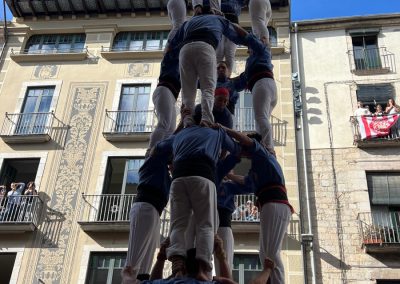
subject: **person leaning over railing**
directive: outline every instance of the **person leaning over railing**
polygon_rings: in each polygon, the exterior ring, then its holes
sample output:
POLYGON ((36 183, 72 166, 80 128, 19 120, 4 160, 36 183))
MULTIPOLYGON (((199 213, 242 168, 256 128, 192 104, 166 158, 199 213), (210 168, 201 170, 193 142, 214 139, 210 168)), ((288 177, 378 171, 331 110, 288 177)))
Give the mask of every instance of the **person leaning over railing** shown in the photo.
POLYGON ((27 185, 27 188, 24 193, 24 197, 22 198, 20 211, 21 211, 18 218, 19 221, 32 221, 32 210, 33 196, 37 195, 36 185, 35 185, 34 181, 30 181, 27 185))
POLYGON ((394 99, 390 98, 388 101, 387 106, 385 110, 385 113, 388 114, 393 114, 400 113, 400 106, 395 103, 394 99))
POLYGON ((17 183, 12 182, 14 183, 11 183, 11 189, 7 194, 7 203, 5 211, 3 213, 1 220, 4 221, 16 221, 19 213, 22 193, 25 187, 25 183, 21 182, 17 183))

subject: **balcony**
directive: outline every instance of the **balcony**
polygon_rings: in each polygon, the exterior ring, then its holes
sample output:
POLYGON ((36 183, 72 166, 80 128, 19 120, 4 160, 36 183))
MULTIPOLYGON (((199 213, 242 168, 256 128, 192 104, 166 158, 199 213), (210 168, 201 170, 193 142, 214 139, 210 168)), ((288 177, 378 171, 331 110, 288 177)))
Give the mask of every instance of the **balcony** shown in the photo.
POLYGON ((88 52, 87 48, 81 48, 75 49, 69 48, 67 49, 59 49, 39 50, 29 51, 25 50, 17 51, 11 49, 11 53, 10 56, 14 61, 18 63, 27 62, 42 62, 65 61, 81 61, 85 60, 88 56, 88 52))
MULTIPOLYGON (((254 115, 254 111, 252 107, 245 108, 236 108, 235 113, 233 124, 233 129, 242 132, 255 132, 256 128, 254 115)), ((286 144, 287 128, 287 121, 283 121, 273 116, 270 117, 270 122, 272 126, 273 132, 273 136, 274 142, 276 146, 283 146, 286 144)))
POLYGON ((7 113, 1 130, 0 135, 4 142, 11 144, 26 143, 42 143, 47 142, 52 139, 56 140, 62 136, 59 135, 65 135, 65 131, 68 127, 62 122, 56 118, 53 112, 45 112, 41 113, 19 113, 13 114, 7 113))
POLYGON ((358 218, 359 228, 363 247, 367 253, 400 253, 400 212, 369 212, 365 213, 359 213, 358 218))
MULTIPOLYGON (((79 223, 84 231, 89 232, 129 232, 129 213, 136 197, 136 194, 103 194, 101 195, 82 195, 79 223)), ((235 201, 238 206, 236 211, 232 216, 232 228, 237 232, 247 232, 249 231, 258 232, 259 228, 259 212, 254 208, 255 200, 255 195, 239 195, 235 197, 235 201)), ((161 234, 168 235, 170 223, 170 215, 168 209, 168 205, 161 217, 161 234)))
POLYGON ((101 56, 106 59, 109 60, 115 60, 138 59, 162 59, 164 55, 163 49, 157 48, 136 49, 122 48, 107 48, 102 46, 101 49, 101 56))
POLYGON ((5 198, 5 196, 3 200, 0 196, 0 233, 6 233, 25 232, 34 231, 38 226, 39 219, 41 214, 41 210, 43 207, 43 201, 37 196, 26 196, 22 195, 20 196, 13 196, 12 202, 9 198, 5 198))
POLYGON ((351 72, 357 75, 370 75, 385 74, 391 72, 396 72, 395 55, 387 50, 384 46, 379 48, 367 48, 350 50, 346 53, 348 53, 351 68, 351 72))
MULTIPOLYGON (((369 138, 366 135, 365 126, 362 124, 360 128, 360 123, 362 123, 361 117, 350 116, 350 122, 352 125, 352 129, 354 140, 353 144, 360 148, 377 147, 400 146, 400 130, 398 126, 399 124, 399 120, 395 125, 391 127, 388 135, 384 135, 377 137, 373 137, 369 138)), ((389 117, 391 115, 384 115, 383 118, 389 117)), ((371 116, 361 116, 367 118, 373 117, 371 116)), ((368 125, 367 128, 371 126, 368 125)))
MULTIPOLYGON (((271 54, 274 55, 281 55, 287 52, 288 52, 289 48, 285 46, 285 41, 281 42, 271 42, 271 54)), ((236 56, 248 57, 248 53, 247 52, 248 48, 245 46, 238 46, 236 53, 236 56)))
POLYGON ((103 134, 106 140, 115 142, 128 141, 148 141, 150 134, 154 129, 156 124, 156 117, 153 110, 143 111, 110 111, 106 110, 105 125, 104 123, 103 134))

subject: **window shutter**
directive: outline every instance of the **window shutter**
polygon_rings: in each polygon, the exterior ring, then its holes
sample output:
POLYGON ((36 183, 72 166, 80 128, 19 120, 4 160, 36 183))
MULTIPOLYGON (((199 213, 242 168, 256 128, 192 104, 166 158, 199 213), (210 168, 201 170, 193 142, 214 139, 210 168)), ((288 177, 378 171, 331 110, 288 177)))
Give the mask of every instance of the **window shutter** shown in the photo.
POLYGON ((370 196, 370 200, 372 205, 400 206, 400 173, 367 173, 367 182, 370 196))

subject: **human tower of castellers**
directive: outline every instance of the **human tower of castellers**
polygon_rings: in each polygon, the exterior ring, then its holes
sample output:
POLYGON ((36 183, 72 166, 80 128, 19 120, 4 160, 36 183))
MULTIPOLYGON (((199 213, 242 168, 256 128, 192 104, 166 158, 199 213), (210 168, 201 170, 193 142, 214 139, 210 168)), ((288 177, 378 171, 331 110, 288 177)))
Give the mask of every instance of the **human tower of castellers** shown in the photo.
POLYGON ((169 0, 167 7, 172 26, 161 67, 159 81, 152 97, 159 123, 151 136, 145 161, 139 171, 139 182, 136 199, 130 213, 130 226, 129 245, 126 263, 122 271, 123 284, 140 283, 236 283, 232 278, 234 240, 231 227, 232 214, 235 210, 234 195, 255 193, 260 214, 260 239, 259 256, 264 269, 250 283, 284 283, 284 267, 280 256, 281 246, 293 209, 288 201, 283 173, 274 153, 270 115, 277 102, 277 93, 273 73, 267 25, 272 12, 269 0, 226 0, 192 0, 193 17, 186 19, 187 3, 183 0, 169 0), (232 117, 239 92, 245 89, 251 90, 257 133, 248 135, 232 130, 232 117), (236 45, 246 45, 249 51, 245 71, 237 78, 229 78, 234 62, 236 45), (156 262, 152 268, 154 255, 160 239, 160 215, 170 201, 170 235, 160 246, 156 262), (252 25, 252 34, 237 25, 241 8, 248 4, 252 25), (232 170, 241 158, 251 159, 251 167, 247 176, 235 175, 232 170), (181 119, 176 128, 176 103, 180 90, 182 95, 181 119), (171 262, 172 275, 163 280, 163 268, 167 260, 171 262), (195 106, 196 90, 201 89, 201 105, 195 106), (213 255, 215 266, 213 270, 213 255))

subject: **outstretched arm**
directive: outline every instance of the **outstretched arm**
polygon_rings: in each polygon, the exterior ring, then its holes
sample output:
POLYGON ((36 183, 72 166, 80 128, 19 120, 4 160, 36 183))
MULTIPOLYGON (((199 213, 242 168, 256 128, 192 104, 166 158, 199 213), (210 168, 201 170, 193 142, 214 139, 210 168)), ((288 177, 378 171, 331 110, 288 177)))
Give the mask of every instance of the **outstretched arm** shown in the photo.
POLYGON ((226 259, 226 254, 223 247, 223 240, 216 234, 214 238, 214 252, 218 262, 219 262, 220 268, 221 277, 232 279, 232 277, 229 266, 226 259))
POLYGON ((153 268, 150 275, 150 280, 162 279, 163 277, 163 271, 165 262, 167 258, 166 255, 166 249, 169 245, 169 238, 168 238, 161 244, 160 249, 160 250, 157 256, 157 260, 153 267, 153 268))
POLYGON ((221 125, 219 126, 224 129, 228 135, 238 141, 242 146, 249 147, 253 146, 254 143, 253 140, 246 135, 242 133, 225 127, 221 125))

